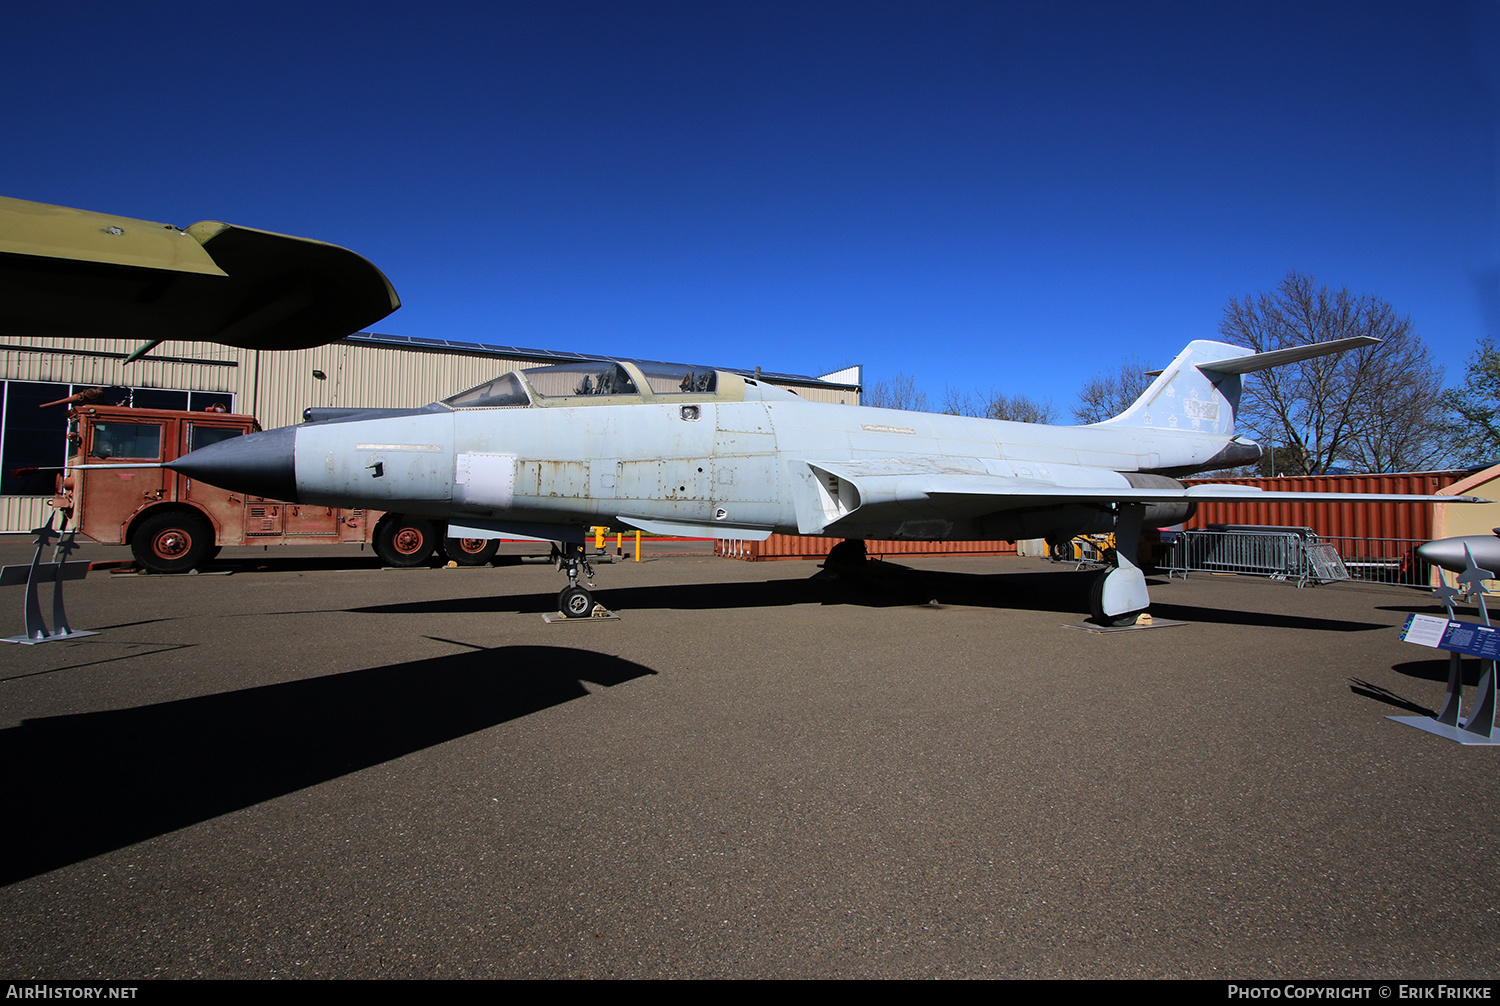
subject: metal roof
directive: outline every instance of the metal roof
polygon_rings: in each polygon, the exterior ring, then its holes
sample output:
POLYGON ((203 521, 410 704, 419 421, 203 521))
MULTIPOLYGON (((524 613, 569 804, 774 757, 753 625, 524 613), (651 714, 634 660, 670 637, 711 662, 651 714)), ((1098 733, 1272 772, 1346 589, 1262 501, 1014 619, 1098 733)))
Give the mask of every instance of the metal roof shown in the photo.
POLYGON ((687 364, 681 362, 646 360, 562 351, 537 349, 475 342, 369 332, 359 332, 348 336, 347 340, 413 348, 440 349, 470 354, 560 362, 577 361, 604 361, 623 360, 641 365, 721 370, 754 379, 759 379, 774 383, 788 382, 832 388, 858 390, 860 385, 827 381, 817 377, 730 367, 687 364))

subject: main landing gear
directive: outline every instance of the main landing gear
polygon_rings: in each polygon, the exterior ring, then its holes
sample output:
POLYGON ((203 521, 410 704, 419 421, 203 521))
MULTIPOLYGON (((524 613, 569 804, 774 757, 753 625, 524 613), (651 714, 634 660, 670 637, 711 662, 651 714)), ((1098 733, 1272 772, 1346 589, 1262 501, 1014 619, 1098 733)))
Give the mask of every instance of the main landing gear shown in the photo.
POLYGON ((1100 574, 1093 584, 1090 593, 1090 614, 1096 623, 1108 627, 1131 625, 1150 605, 1144 574, 1136 565, 1145 505, 1138 503, 1122 503, 1117 505, 1115 567, 1100 574))
POLYGON ((560 591, 558 599, 559 611, 569 618, 586 618, 591 616, 594 608, 594 600, 588 587, 593 587, 594 570, 588 561, 583 543, 566 542, 553 544, 553 557, 559 568, 565 571, 570 584, 560 591), (586 587, 579 584, 580 568, 585 578, 586 587))

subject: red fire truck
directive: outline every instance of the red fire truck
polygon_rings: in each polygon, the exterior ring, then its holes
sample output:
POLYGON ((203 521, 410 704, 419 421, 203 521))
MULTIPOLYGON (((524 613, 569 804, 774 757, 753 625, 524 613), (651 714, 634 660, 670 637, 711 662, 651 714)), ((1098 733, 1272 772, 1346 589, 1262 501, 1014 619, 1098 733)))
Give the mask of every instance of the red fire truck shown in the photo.
POLYGON ((439 548, 461 565, 481 565, 494 558, 497 542, 483 539, 445 539, 442 523, 394 513, 295 504, 225 491, 162 468, 128 467, 129 463, 170 461, 196 448, 261 429, 254 418, 246 415, 82 405, 69 412, 70 465, 122 465, 118 468, 67 469, 61 478, 52 505, 64 514, 65 526, 100 544, 129 544, 138 563, 157 573, 182 573, 208 563, 225 545, 371 543, 378 556, 390 566, 418 566, 428 561, 439 548))

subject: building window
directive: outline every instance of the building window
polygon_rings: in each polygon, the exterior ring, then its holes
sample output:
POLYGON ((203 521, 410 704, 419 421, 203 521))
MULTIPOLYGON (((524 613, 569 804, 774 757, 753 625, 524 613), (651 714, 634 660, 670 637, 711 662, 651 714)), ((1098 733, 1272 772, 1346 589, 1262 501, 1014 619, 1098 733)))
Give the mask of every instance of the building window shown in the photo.
POLYGON ((0 439, 0 495, 40 496, 54 494, 57 475, 67 455, 67 430, 66 409, 62 407, 40 408, 43 404, 65 398, 72 393, 68 384, 11 381, 4 388, 3 435, 0 439))
MULTIPOLYGON (((40 382, 0 381, 0 496, 51 496, 70 451, 67 439, 67 405, 45 406, 97 386, 40 382)), ((197 411, 233 411, 234 394, 219 392, 193 392, 117 386, 106 388, 90 404, 117 405, 197 411)))

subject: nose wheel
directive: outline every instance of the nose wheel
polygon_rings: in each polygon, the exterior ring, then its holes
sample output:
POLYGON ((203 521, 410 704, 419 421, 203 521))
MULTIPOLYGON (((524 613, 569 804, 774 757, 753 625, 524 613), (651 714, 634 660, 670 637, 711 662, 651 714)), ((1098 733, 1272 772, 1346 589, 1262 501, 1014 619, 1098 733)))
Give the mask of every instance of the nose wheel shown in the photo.
POLYGON ((560 569, 564 570, 570 584, 559 593, 559 611, 569 618, 587 618, 592 614, 594 603, 591 591, 579 583, 581 572, 589 588, 593 586, 594 570, 587 560, 583 543, 562 543, 560 547, 554 544, 554 556, 560 569))
POLYGON ((585 588, 575 585, 563 589, 559 594, 559 610, 569 618, 580 618, 589 617, 593 609, 594 604, 591 592, 585 588))

